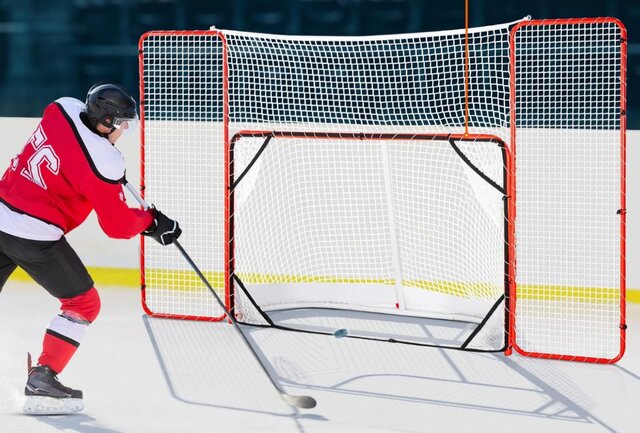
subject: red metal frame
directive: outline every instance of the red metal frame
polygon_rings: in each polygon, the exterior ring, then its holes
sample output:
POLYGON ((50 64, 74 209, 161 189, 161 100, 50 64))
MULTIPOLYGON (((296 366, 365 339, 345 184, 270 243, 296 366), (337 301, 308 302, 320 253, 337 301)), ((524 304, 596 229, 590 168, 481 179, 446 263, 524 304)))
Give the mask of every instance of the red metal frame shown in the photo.
MULTIPOLYGON (((622 22, 613 18, 585 18, 578 19, 536 20, 519 22, 512 28, 510 36, 510 98, 511 148, 505 148, 510 155, 507 159, 508 173, 506 188, 509 193, 509 231, 508 235, 509 261, 509 288, 508 312, 509 348, 505 353, 510 355, 512 346, 521 354, 535 357, 601 363, 614 363, 623 356, 625 347, 626 299, 626 266, 625 257, 626 243, 625 239, 626 215, 624 211, 626 207, 626 115, 621 115, 620 126, 621 158, 621 184, 620 245, 621 268, 620 273, 620 312, 621 318, 620 353, 612 359, 607 359, 554 354, 534 353, 523 351, 517 344, 515 327, 517 291, 515 278, 516 262, 515 250, 516 186, 516 75, 514 58, 516 54, 515 35, 520 28, 529 26, 612 23, 619 26, 623 40, 621 47, 621 95, 620 108, 622 113, 626 113, 626 82, 627 32, 622 22)), ((227 42, 223 33, 216 30, 209 31, 154 31, 143 34, 139 41, 139 54, 141 129, 140 170, 142 195, 144 196, 145 165, 144 114, 144 54, 142 48, 144 40, 150 36, 206 35, 219 37, 223 45, 223 118, 225 187, 226 191, 224 204, 225 268, 225 304, 229 310, 233 303, 231 277, 234 266, 233 221, 233 204, 231 200, 232 162, 229 157, 229 149, 235 139, 229 140, 229 84, 227 50, 227 42)), ((151 316, 197 320, 219 320, 224 317, 216 318, 153 313, 146 305, 144 257, 144 240, 140 239, 140 257, 142 304, 144 311, 151 316)), ((484 138, 495 137, 488 135, 451 134, 446 136, 457 139, 484 138)), ((264 131, 246 131, 242 134, 264 134, 264 131)), ((338 134, 345 138, 358 138, 353 134, 338 134)), ((314 138, 318 137, 317 133, 303 136, 314 138)))
POLYGON ((514 246, 515 232, 515 207, 513 202, 514 186, 513 156, 511 150, 501 138, 488 134, 454 134, 436 133, 432 134, 384 133, 319 132, 300 132, 253 130, 244 130, 237 133, 229 140, 225 153, 226 172, 225 209, 229 211, 225 224, 226 252, 230 255, 225 272, 225 289, 233 306, 233 282, 231 278, 234 272, 233 213, 233 192, 231 186, 234 182, 234 168, 231 156, 236 142, 241 138, 258 137, 289 138, 349 140, 435 140, 446 141, 451 140, 492 142, 498 144, 504 153, 506 172, 504 189, 507 200, 507 230, 505 242, 506 246, 505 291, 505 327, 507 352, 510 352, 510 333, 513 328, 512 316, 509 312, 510 299, 514 295, 515 267, 515 250, 514 246))
MULTIPOLYGON (((592 24, 614 24, 619 27, 622 40, 621 46, 620 99, 621 118, 620 123, 621 169, 620 235, 620 351, 614 358, 608 358, 588 357, 571 355, 530 352, 524 350, 518 346, 515 325, 517 319, 516 314, 516 305, 517 291, 515 280, 513 294, 510 304, 510 309, 512 329, 510 333, 511 345, 521 355, 541 358, 596 363, 603 363, 612 364, 621 359, 625 352, 626 330, 626 263, 625 259, 626 243, 626 120, 626 70, 627 48, 627 32, 623 23, 619 19, 605 17, 601 18, 557 19, 522 21, 516 24, 512 29, 510 35, 510 97, 511 147, 514 169, 517 162, 516 104, 516 71, 515 67, 516 51, 515 37, 518 30, 524 27, 541 26, 592 24)), ((515 171, 511 203, 516 209, 515 182, 515 171)))
MULTIPOLYGON (((222 32, 215 30, 196 30, 194 31, 150 31, 143 34, 140 38, 138 44, 139 71, 140 125, 140 182, 141 194, 144 199, 145 192, 145 138, 144 93, 144 55, 143 46, 144 42, 148 37, 155 36, 214 36, 219 38, 222 44, 223 60, 223 138, 225 145, 228 143, 228 125, 229 119, 227 46, 226 38, 222 32)), ((146 300, 145 255, 145 241, 143 236, 140 236, 140 247, 141 297, 142 307, 146 314, 154 317, 201 321, 220 321, 224 319, 226 315, 215 317, 155 313, 148 306, 146 300)), ((228 294, 225 294, 225 303, 228 310, 229 307, 229 299, 228 294)))

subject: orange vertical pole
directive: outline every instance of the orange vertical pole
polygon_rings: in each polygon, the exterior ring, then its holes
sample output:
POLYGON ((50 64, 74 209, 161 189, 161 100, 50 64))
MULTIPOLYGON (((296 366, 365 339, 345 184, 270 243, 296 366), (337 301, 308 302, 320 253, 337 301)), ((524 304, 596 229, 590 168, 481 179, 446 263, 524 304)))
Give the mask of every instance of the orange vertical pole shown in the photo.
POLYGON ((465 0, 465 129, 464 136, 468 136, 469 132, 468 128, 469 112, 468 92, 469 84, 469 44, 468 37, 469 21, 468 4, 468 0, 465 0))

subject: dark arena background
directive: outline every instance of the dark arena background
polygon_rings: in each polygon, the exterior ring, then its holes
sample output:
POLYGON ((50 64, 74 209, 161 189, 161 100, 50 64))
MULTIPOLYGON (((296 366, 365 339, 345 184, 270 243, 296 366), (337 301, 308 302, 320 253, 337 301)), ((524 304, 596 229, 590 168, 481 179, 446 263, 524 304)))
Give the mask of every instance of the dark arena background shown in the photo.
MULTIPOLYGON (((202 30, 214 25, 221 29, 296 35, 316 35, 351 36, 444 30, 464 28, 464 1, 447 2, 428 0, 154 0, 77 0, 21 1, 1 0, 0 5, 0 116, 39 116, 45 105, 61 95, 82 96, 95 81, 117 81, 132 89, 137 88, 137 41, 145 31, 161 29, 202 30)), ((469 25, 473 27, 515 21, 529 14, 535 19, 613 16, 621 20, 629 29, 628 59, 629 97, 628 129, 640 129, 640 116, 636 111, 640 101, 640 92, 636 88, 636 78, 640 76, 640 42, 636 37, 640 15, 640 2, 628 0, 541 0, 530 2, 491 0, 473 0, 469 6, 469 25)))

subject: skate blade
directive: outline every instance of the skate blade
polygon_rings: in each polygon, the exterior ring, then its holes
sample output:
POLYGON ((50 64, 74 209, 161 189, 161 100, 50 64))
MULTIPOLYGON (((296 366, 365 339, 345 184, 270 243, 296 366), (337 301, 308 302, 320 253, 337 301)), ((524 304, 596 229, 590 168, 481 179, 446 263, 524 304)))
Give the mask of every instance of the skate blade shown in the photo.
POLYGON ((27 396, 27 399, 24 405, 23 410, 24 413, 32 415, 55 415, 75 413, 82 410, 84 406, 82 399, 64 398, 58 398, 39 396, 27 396))

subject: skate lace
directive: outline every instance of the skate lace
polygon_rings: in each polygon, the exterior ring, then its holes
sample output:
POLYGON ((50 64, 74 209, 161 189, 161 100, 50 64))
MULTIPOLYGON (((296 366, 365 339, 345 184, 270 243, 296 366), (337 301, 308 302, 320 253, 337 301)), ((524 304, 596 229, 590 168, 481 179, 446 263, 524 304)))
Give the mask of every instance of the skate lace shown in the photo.
POLYGON ((64 390, 66 391, 70 390, 69 388, 63 385, 62 384, 58 378, 57 373, 50 369, 47 369, 42 372, 46 371, 49 374, 51 379, 59 388, 64 390))
POLYGON ((57 376, 57 374, 53 374, 52 378, 53 380, 59 388, 70 394, 71 394, 71 388, 64 386, 60 381, 57 376))

